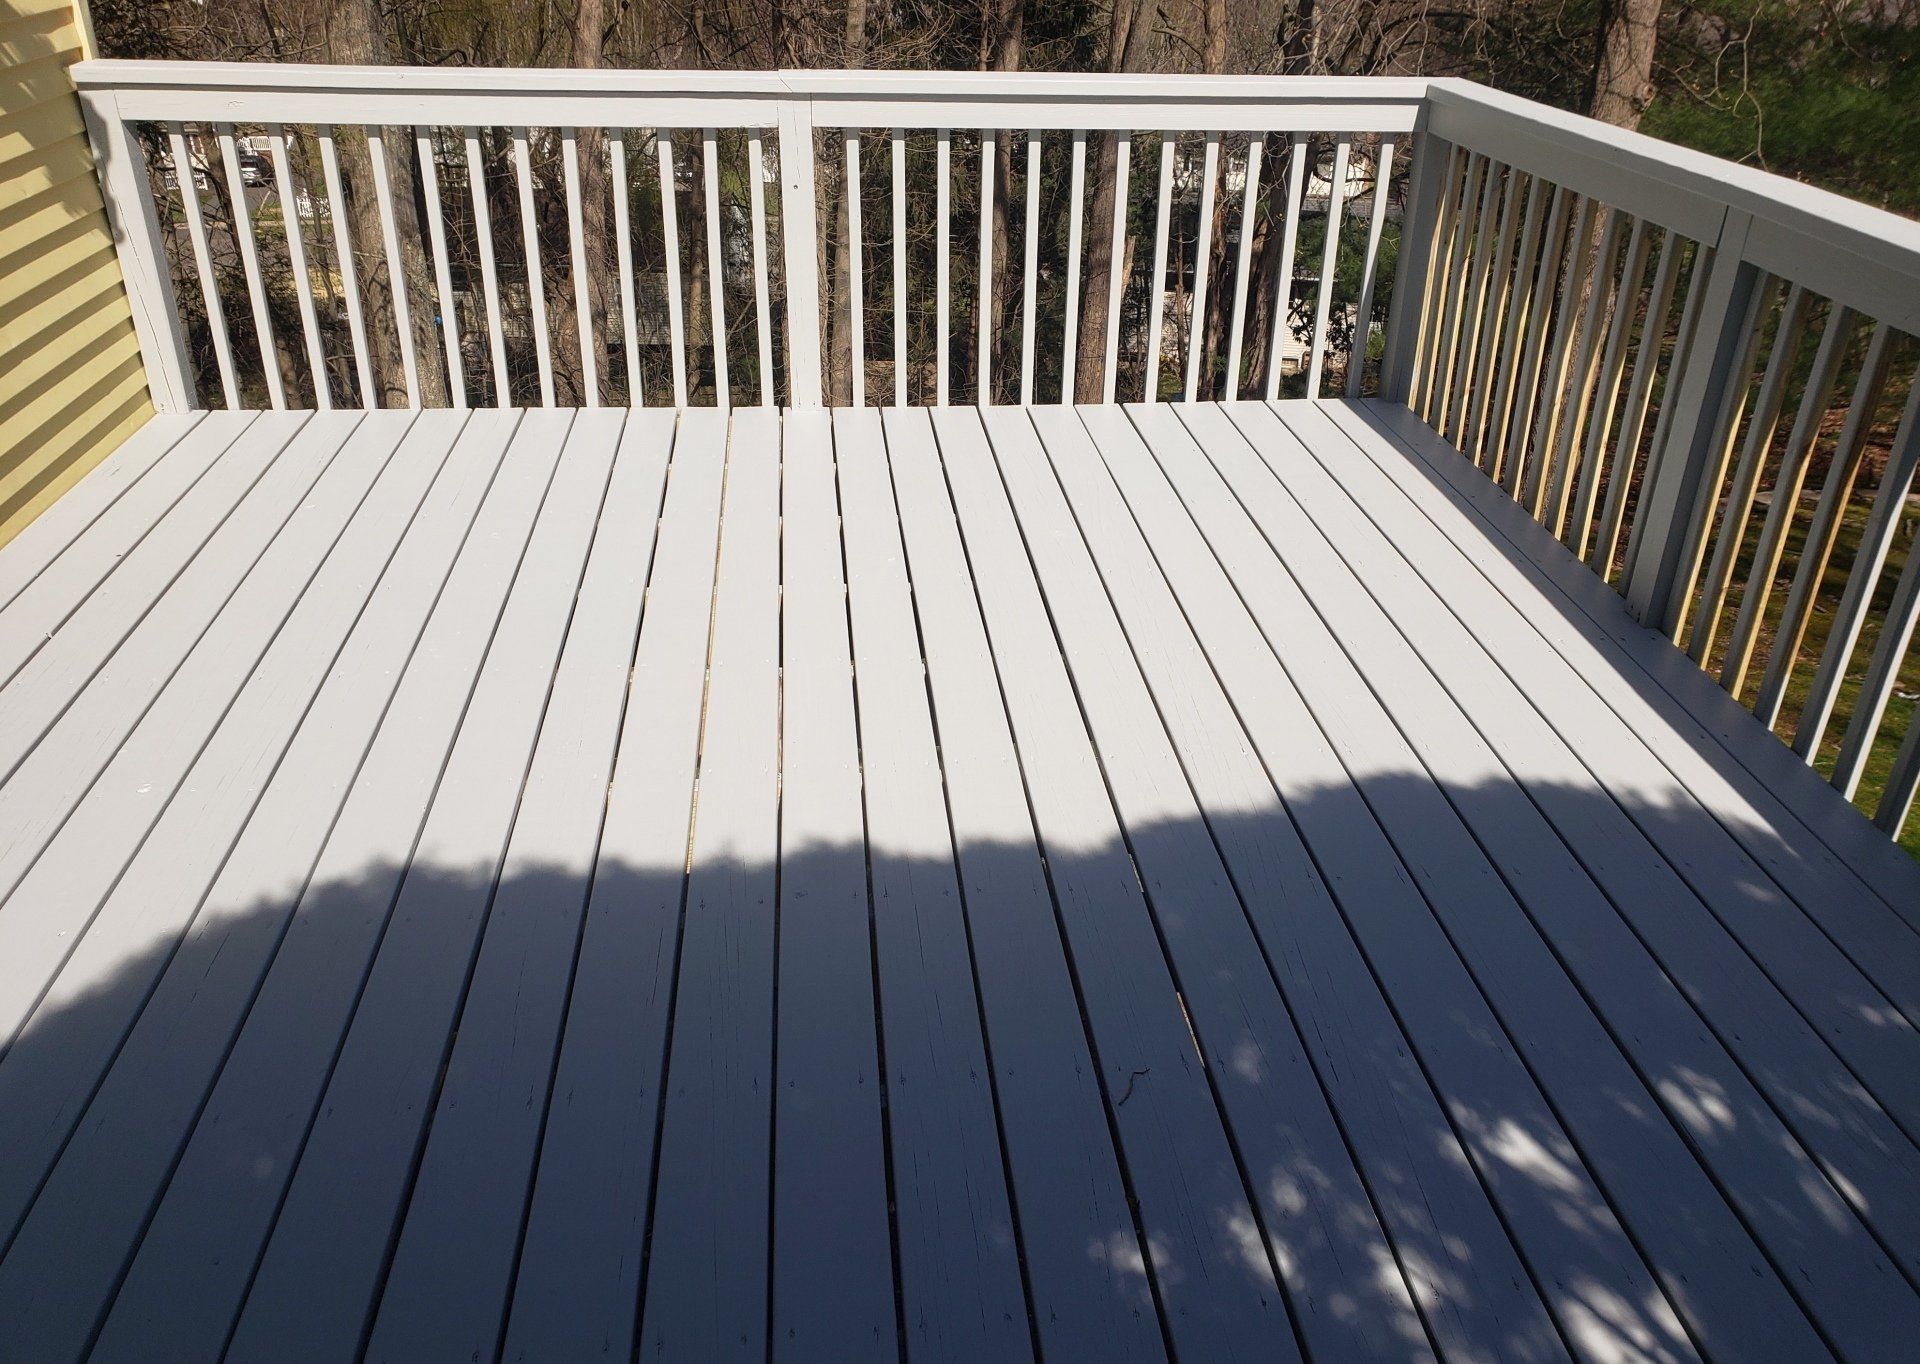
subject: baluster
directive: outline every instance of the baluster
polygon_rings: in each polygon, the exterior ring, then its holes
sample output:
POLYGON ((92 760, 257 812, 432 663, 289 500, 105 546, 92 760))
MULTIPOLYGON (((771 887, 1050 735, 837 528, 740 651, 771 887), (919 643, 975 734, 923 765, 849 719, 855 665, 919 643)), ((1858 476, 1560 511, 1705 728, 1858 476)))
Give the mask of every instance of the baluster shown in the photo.
POLYGON ((1228 355, 1223 397, 1230 400, 1238 398, 1240 391, 1245 308, 1250 272, 1259 187, 1265 143, 1263 135, 1257 133, 1250 136, 1246 155, 1239 246, 1228 340, 1228 355))
POLYGON ((584 406, 600 406, 599 377, 595 350, 589 274, 581 198, 579 162, 576 128, 561 129, 564 184, 569 232, 571 266, 574 278, 575 305, 578 341, 580 346, 584 406))
POLYGON ((320 124, 316 130, 328 198, 335 253, 341 269, 343 295, 348 314, 356 376, 362 407, 372 409, 380 405, 374 389, 367 335, 352 241, 345 213, 345 202, 332 127, 320 124))
POLYGON ((1175 134, 1164 131, 1161 135, 1161 155, 1156 216, 1156 229, 1153 266, 1148 283, 1147 307, 1149 324, 1148 328, 1144 401, 1158 401, 1158 378, 1165 291, 1165 277, 1170 229, 1172 176, 1175 153, 1175 134))
POLYGON ((1025 186, 1026 208, 1023 246, 1024 268, 1022 322, 1022 358, 1019 400, 1022 405, 1032 404, 1033 397, 1038 259, 1039 199, 1042 148, 1040 134, 1030 130, 1027 136, 1025 186))
POLYGON ((1115 401, 1119 362, 1118 346, 1120 318, 1126 280, 1124 253, 1127 225, 1128 192, 1132 138, 1130 132, 1116 135, 1116 167, 1109 262, 1109 290, 1103 385, 1103 401, 1110 404, 1115 401))
POLYGON ((1073 403, 1076 386, 1084 191, 1087 135, 1085 130, 1077 129, 1072 132, 1070 172, 1069 222, 1061 392, 1061 403, 1073 403))
POLYGON ((1183 378, 1183 400, 1190 402, 1195 400, 1198 390, 1199 371, 1204 359, 1208 276, 1211 258, 1212 222, 1221 135, 1217 132, 1208 132, 1205 141, 1201 195, 1195 240, 1194 285, 1188 313, 1188 350, 1183 378))
POLYGON ((468 405, 460 348, 455 299, 451 285, 449 257, 438 180, 432 128, 421 128, 416 135, 416 148, 420 163, 423 194, 426 201, 430 242, 439 302, 442 342, 449 378, 449 391, 453 407, 464 410, 468 405))
POLYGON ((1376 164, 1376 178, 1363 265, 1360 296, 1353 339, 1350 347, 1344 386, 1345 397, 1352 399, 1360 395, 1367 352, 1372 332, 1372 311, 1378 271, 1378 255, 1383 223, 1387 208, 1395 147, 1393 139, 1385 138, 1380 141, 1376 164))
POLYGON ((640 367, 637 331, 635 283, 633 262, 629 173, 624 130, 614 129, 607 136, 613 189, 613 201, 624 349, 627 373, 628 405, 634 407, 645 406, 644 385, 640 367))
POLYGON ((254 233, 245 197, 245 187, 239 168, 232 125, 216 125, 217 136, 228 181, 234 228, 248 291, 249 302, 271 408, 284 409, 287 405, 286 393, 278 359, 254 233))
POLYGON ((768 276, 768 252, 764 186, 765 172, 762 133, 757 127, 748 130, 750 201, 750 218, 753 236, 753 255, 760 377, 761 405, 775 406, 775 395, 770 314, 770 290, 768 276))
POLYGON ((948 405, 949 385, 950 279, 951 137, 949 128, 939 128, 936 133, 936 388, 935 403, 940 406, 948 405))
POLYGON ((169 156, 181 197, 226 407, 238 410, 240 403, 235 368, 229 337, 212 267, 209 243, 183 127, 173 123, 168 130, 169 156))
POLYGON ((554 407, 556 400, 544 282, 544 264, 539 241, 538 220, 532 185, 528 128, 516 126, 511 133, 529 293, 531 322, 534 336, 542 406, 554 407))
POLYGON ((688 405, 687 347, 682 289, 680 249, 676 205, 676 176, 672 134, 666 130, 657 130, 656 143, 661 191, 663 246, 666 266, 674 404, 682 409, 688 405))
POLYGON ((854 407, 865 406, 864 284, 862 205, 860 164, 860 138, 857 130, 847 130, 844 143, 850 263, 848 312, 851 356, 851 402, 854 407))
POLYGON ((992 283, 994 256, 993 213, 998 133, 994 130, 982 130, 981 141, 977 336, 976 345, 976 401, 984 406, 993 403, 992 365, 994 332, 992 310, 992 283))
POLYGON ((892 171, 894 358, 894 406, 905 407, 908 401, 906 292, 906 146, 904 128, 895 127, 891 134, 892 171))
POLYGON ((387 165, 383 130, 370 126, 366 131, 369 159, 382 235, 391 300, 409 407, 421 407, 418 367, 403 260, 400 250, 393 206, 393 197, 387 165))
POLYGON ((470 194, 474 214, 483 288, 483 299, 488 325, 489 351, 496 406, 503 408, 512 405, 489 206, 487 200, 483 152, 478 130, 469 126, 464 135, 470 194))
POLYGON ((1309 398, 1319 398, 1327 343, 1327 331, 1331 299, 1335 284, 1341 222, 1347 183, 1347 170, 1351 141, 1350 135, 1342 133, 1337 139, 1332 179, 1329 190, 1328 217, 1316 304, 1312 346, 1306 392, 1309 398))
POLYGON ((1307 139, 1304 133, 1294 133, 1290 146, 1280 263, 1268 343, 1269 348, 1264 398, 1270 402, 1278 396, 1282 336, 1289 330, 1295 262, 1307 150, 1307 139))

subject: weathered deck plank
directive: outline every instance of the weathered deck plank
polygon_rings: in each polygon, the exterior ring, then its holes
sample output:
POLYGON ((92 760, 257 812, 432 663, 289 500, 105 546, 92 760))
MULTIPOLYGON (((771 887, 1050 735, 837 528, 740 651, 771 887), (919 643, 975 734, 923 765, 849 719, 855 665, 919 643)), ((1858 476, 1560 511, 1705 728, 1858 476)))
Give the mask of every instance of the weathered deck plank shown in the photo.
POLYGON ((1920 1328, 1919 872, 1664 645, 1475 472, 1386 408, 1330 403, 859 412, 338 413, 155 422, 0 558, 0 768, 0 1023, 0 1314, 9 1351, 39 1358, 983 1358, 1895 1359, 1920 1328))

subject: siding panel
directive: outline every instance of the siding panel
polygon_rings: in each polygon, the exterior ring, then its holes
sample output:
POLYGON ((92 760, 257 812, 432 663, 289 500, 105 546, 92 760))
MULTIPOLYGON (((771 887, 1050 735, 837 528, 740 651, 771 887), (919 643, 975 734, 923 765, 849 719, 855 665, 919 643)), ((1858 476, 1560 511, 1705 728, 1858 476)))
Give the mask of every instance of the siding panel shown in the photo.
POLYGON ((0 545, 5 543, 151 415, 140 357, 78 105, 66 68, 81 55, 83 38, 70 0, 0 0, 0 376, 0 519, 0 545))

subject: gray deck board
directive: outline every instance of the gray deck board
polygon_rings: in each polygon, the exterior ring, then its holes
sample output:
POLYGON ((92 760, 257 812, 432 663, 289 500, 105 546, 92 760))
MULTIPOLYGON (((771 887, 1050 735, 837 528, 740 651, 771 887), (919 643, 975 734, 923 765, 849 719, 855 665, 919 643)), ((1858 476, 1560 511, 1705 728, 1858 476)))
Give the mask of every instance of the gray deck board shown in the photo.
POLYGON ((1920 1322, 1920 870, 1419 424, 1374 403, 1025 410, 226 414, 154 421, 0 555, 0 1086, 0 1354, 38 1359, 1420 1359, 1900 1359, 1920 1322))

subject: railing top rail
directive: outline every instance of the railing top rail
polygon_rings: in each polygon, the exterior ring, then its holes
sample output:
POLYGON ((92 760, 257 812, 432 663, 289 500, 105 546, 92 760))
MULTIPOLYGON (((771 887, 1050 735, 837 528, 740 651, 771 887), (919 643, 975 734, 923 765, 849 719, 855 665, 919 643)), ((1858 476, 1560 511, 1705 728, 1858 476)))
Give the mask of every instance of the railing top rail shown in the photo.
POLYGON ((70 70, 79 88, 123 91, 169 89, 213 91, 322 90, 362 93, 606 93, 858 98, 1020 100, 1106 103, 1118 100, 1148 104, 1162 101, 1399 102, 1418 104, 1432 83, 1422 78, 1074 74, 1029 72, 859 71, 796 68, 773 71, 705 71, 610 69, 365 66, 323 64, 98 59, 75 64, 70 70))
POLYGON ((1253 129, 1280 121, 1299 131, 1350 129, 1403 132, 1414 129, 1430 83, 1418 79, 1084 75, 1033 73, 789 70, 769 72, 660 71, 124 61, 80 62, 72 71, 84 98, 113 98, 123 119, 401 124, 420 121, 427 99, 435 121, 448 124, 536 123, 773 126, 782 103, 805 102, 816 126, 999 127, 1198 130, 1253 129))
POLYGON ((1745 236, 1744 254, 1758 265, 1864 309, 1902 330, 1920 330, 1920 222, 1807 184, 1461 80, 1437 79, 1429 83, 1428 128, 1437 135, 1583 190, 1713 245, 1728 212, 1747 214, 1755 221, 1745 236))

